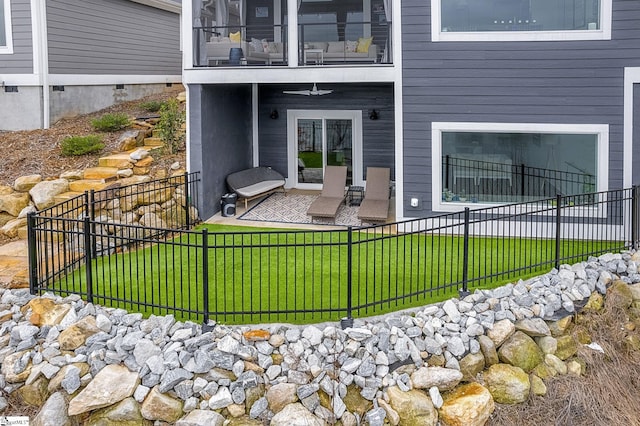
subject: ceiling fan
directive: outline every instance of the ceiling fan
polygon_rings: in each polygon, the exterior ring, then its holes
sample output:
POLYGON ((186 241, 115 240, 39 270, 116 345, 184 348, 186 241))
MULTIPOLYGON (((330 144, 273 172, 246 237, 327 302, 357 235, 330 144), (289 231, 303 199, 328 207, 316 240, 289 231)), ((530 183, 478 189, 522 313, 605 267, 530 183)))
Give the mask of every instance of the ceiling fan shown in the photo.
POLYGON ((333 90, 320 90, 318 89, 316 84, 314 82, 312 90, 301 90, 287 91, 283 91, 284 94, 293 94, 297 95, 314 96, 324 95, 329 94, 333 92, 333 90))

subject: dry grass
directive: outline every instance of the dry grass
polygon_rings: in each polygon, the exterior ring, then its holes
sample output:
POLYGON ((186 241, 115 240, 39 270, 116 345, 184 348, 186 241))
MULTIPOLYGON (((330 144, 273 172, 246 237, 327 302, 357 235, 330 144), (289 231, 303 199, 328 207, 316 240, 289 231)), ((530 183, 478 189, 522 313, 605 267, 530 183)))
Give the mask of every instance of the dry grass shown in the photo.
POLYGON ((548 392, 545 397, 530 397, 528 401, 520 405, 510 406, 496 404, 497 408, 488 425, 520 426, 528 425, 588 426, 640 425, 640 399, 638 395, 640 388, 640 352, 631 348, 626 342, 629 337, 638 338, 638 331, 628 331, 624 326, 630 322, 627 312, 616 300, 607 299, 606 308, 599 313, 589 313, 576 316, 577 325, 582 326, 590 331, 592 341, 598 343, 604 350, 604 354, 585 347, 580 348, 578 355, 586 362, 586 374, 580 377, 572 376, 557 377, 546 381, 548 392))

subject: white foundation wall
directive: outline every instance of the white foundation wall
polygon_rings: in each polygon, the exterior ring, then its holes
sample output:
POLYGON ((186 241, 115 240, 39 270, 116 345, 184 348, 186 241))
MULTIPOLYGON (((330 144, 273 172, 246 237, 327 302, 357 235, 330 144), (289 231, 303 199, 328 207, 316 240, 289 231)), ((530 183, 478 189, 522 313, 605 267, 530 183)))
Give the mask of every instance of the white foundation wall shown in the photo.
POLYGON ((37 86, 17 86, 19 92, 5 92, 4 88, 0 88, 0 130, 28 130, 41 128, 43 124, 42 91, 41 87, 37 86))
POLYGON ((50 89, 50 120, 52 124, 63 118, 67 118, 100 110, 121 102, 130 101, 140 99, 149 95, 161 93, 165 91, 174 90, 181 85, 173 83, 170 88, 164 83, 157 84, 125 84, 123 89, 117 89, 115 85, 102 85, 78 86, 64 85, 64 91, 50 89))

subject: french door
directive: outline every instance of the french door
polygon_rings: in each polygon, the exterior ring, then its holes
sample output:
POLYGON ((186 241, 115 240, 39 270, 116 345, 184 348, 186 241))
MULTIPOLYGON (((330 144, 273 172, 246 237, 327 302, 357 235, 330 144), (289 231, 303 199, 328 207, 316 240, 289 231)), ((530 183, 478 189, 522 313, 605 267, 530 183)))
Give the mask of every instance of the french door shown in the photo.
POLYGON ((347 166, 347 185, 362 185, 362 111, 358 110, 288 110, 288 145, 289 183, 294 187, 312 189, 321 189, 324 179, 324 173, 326 165, 347 166))

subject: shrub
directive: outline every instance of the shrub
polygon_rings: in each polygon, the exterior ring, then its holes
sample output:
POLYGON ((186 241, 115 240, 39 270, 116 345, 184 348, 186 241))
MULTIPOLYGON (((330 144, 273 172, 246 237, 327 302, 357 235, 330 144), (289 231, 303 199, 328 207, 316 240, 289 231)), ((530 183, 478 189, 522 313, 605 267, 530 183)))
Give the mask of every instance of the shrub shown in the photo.
POLYGON ((160 110, 164 103, 160 101, 145 101, 147 102, 142 102, 140 105, 141 108, 148 112, 156 112, 160 110))
POLYGON ((181 148, 184 141, 184 133, 181 128, 183 123, 185 122, 185 114, 181 107, 179 102, 175 99, 171 99, 163 104, 160 110, 160 118, 156 126, 156 130, 158 130, 159 136, 167 145, 171 154, 175 154, 181 148))
POLYGON ((96 119, 92 120, 91 124, 96 130, 106 132, 112 131, 116 131, 128 127, 130 123, 129 117, 124 113, 108 113, 96 119))
POLYGON ((61 150, 63 155, 68 156, 77 156, 99 151, 103 149, 105 145, 102 142, 102 138, 97 135, 89 135, 87 136, 80 136, 68 137, 63 140, 61 144, 61 150))

